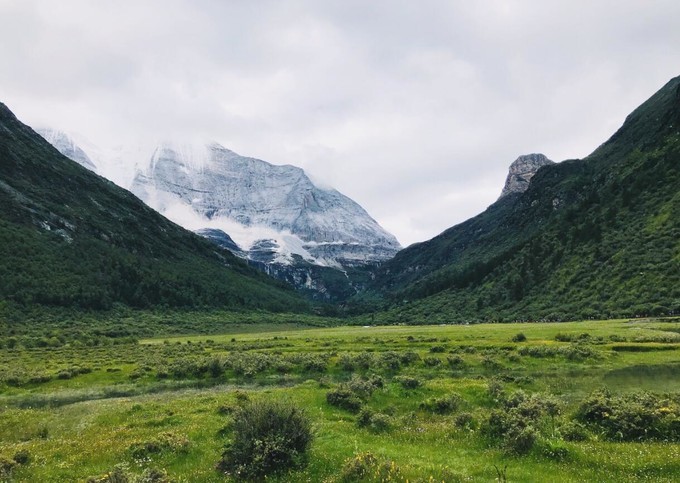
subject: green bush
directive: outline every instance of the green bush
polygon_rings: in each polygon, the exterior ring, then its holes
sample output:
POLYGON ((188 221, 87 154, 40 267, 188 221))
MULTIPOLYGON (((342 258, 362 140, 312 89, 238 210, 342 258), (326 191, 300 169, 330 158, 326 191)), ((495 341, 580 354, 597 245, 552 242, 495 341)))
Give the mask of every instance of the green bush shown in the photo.
POLYGON ((454 425, 459 428, 466 429, 474 429, 476 425, 476 422, 473 415, 468 412, 464 412, 457 415, 454 421, 454 425))
POLYGON ((437 357, 432 356, 428 356, 423 359, 423 362, 426 367, 435 367, 441 364, 442 360, 437 357))
POLYGON ((532 449, 539 436, 538 430, 544 418, 557 416, 560 411, 560 405, 553 397, 537 394, 527 395, 524 391, 518 390, 508 397, 502 399, 503 409, 492 411, 484 425, 483 430, 488 437, 500 444, 507 452, 515 454, 525 454, 532 449))
POLYGON ((355 375, 348 381, 339 385, 338 387, 330 391, 326 395, 326 399, 329 404, 352 412, 358 412, 361 408, 363 402, 369 398, 374 390, 384 385, 382 377, 375 375, 368 378, 359 377, 355 375))
POLYGON ((525 342, 527 339, 525 335, 525 334, 521 333, 521 332, 512 337, 511 341, 514 342, 525 342))
POLYGON ((30 452, 26 449, 23 449, 19 451, 13 456, 13 459, 17 464, 24 465, 28 464, 30 462, 31 458, 30 452))
POLYGON ((618 441, 640 441, 649 440, 672 441, 680 441, 680 397, 664 396, 646 392, 615 396, 605 389, 593 393, 580 404, 575 416, 576 420, 588 426, 601 433, 606 439, 618 441))
POLYGON ((340 387, 328 392, 326 396, 326 400, 330 405, 356 413, 361 409, 362 401, 357 395, 347 388, 340 387))
POLYGON ((421 386, 422 384, 420 380, 416 378, 408 376, 400 376, 393 379, 400 384, 404 389, 415 389, 421 386))
POLYGON ((590 438, 587 430, 585 426, 577 422, 573 421, 569 421, 564 424, 559 428, 559 432, 562 438, 566 441, 578 442, 581 441, 586 441, 590 438))
POLYGON ((448 414, 456 411, 459 407, 463 399, 457 394, 450 394, 452 395, 436 398, 430 398, 420 403, 419 407, 424 410, 439 414, 448 414))
POLYGON ((9 479, 13 470, 17 463, 13 460, 0 456, 0 478, 5 478, 9 479))
POLYGON ((278 474, 287 470, 302 467, 307 463, 307 452, 313 438, 310 419, 303 410, 287 402, 264 400, 249 403, 238 409, 233 416, 233 437, 217 466, 221 472, 239 479, 254 479, 261 480, 270 475, 278 474))
POLYGON ((455 354, 457 355, 452 355, 447 357, 447 361, 450 367, 453 368, 459 368, 463 367, 465 363, 463 358, 459 355, 455 354))
POLYGON ((359 414, 357 420, 357 426, 364 428, 367 428, 374 432, 382 432, 391 428, 391 419, 389 415, 377 412, 375 412, 369 408, 363 408, 359 414))
POLYGON ((143 442, 136 442, 130 445, 129 450, 133 459, 141 460, 146 458, 153 454, 169 452, 179 454, 188 452, 190 447, 190 442, 185 436, 176 434, 171 432, 160 433, 159 436, 151 440, 143 442))
POLYGON ((384 482, 403 481, 404 479, 399 468, 394 461, 384 458, 379 458, 369 452, 365 452, 356 455, 346 460, 342 468, 339 481, 343 483, 378 482, 384 482))

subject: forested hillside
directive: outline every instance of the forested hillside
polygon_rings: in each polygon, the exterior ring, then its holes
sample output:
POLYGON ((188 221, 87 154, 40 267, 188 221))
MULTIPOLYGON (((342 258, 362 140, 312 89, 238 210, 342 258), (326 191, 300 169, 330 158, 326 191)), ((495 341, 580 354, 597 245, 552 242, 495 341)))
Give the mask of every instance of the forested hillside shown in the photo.
POLYGON ((217 307, 235 309, 260 309, 274 311, 306 311, 310 308, 288 287, 248 267, 229 252, 165 219, 130 193, 99 177, 62 155, 31 129, 20 122, 4 105, 0 103, 0 302, 29 306, 33 304, 107 310, 117 303, 138 308, 161 307, 217 307))
POLYGON ((677 313, 680 308, 680 82, 680 76, 672 80, 628 117, 622 127, 605 143, 584 160, 571 160, 541 168, 533 178, 527 191, 502 198, 480 215, 450 229, 430 241, 408 247, 381 267, 369 292, 356 301, 357 307, 382 307, 390 310, 376 317, 383 321, 440 322, 458 318, 473 320, 508 320, 627 316, 677 313))

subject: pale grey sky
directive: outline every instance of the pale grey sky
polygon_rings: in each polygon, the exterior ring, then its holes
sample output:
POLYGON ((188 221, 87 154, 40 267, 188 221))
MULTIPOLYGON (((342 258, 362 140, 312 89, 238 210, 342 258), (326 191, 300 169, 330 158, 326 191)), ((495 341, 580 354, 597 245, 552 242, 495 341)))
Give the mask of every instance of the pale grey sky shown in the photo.
POLYGON ((164 0, 152 1, 0 0, 0 99, 25 122, 79 133, 99 146, 111 146, 152 138, 212 138, 240 154, 260 158, 275 164, 294 164, 357 201, 405 245, 428 238, 484 210, 500 193, 509 164, 520 154, 542 152, 555 161, 587 155, 617 129, 627 114, 680 71, 680 4, 677 0, 409 1, 164 0))

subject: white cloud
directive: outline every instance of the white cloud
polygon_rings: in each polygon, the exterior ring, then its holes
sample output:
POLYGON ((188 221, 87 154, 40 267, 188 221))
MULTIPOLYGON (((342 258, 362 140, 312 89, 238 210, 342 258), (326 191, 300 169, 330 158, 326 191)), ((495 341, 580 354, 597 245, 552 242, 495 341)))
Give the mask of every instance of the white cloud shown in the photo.
POLYGON ((405 245, 430 237, 482 210, 497 198, 509 164, 521 153, 543 152, 554 160, 585 156, 614 132, 627 114, 678 72, 680 49, 680 4, 676 0, 575 2, 565 1, 396 2, 392 1, 213 1, 165 0, 134 2, 0 0, 0 97, 24 122, 78 132, 97 144, 110 145, 151 138, 212 138, 237 152, 281 164, 295 164, 359 202, 405 245))

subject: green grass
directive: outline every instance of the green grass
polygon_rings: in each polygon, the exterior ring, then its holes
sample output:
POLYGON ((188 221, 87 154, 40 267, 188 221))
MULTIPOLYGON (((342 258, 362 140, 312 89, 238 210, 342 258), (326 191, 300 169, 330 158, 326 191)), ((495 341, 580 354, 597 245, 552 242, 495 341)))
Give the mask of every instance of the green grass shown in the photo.
POLYGON ((569 481, 673 481, 680 472, 680 444, 676 441, 613 442, 590 426, 588 441, 563 441, 558 428, 573 417, 580 403, 595 390, 605 386, 615 395, 632 394, 642 389, 667 394, 677 402, 680 388, 680 319, 642 319, 559 323, 314 328, 279 331, 268 325, 259 330, 206 335, 162 336, 114 346, 3 349, 0 353, 0 455, 8 459, 24 448, 32 455, 29 463, 12 469, 14 481, 82 481, 91 476, 101 477, 122 462, 129 473, 140 475, 147 467, 162 468, 176 481, 225 481, 214 468, 229 437, 229 410, 237 405, 239 392, 251 398, 286 398, 306 409, 314 424, 315 436, 307 469, 278 477, 275 481, 338 481, 346 460, 368 451, 383 461, 393 461, 404 481, 495 481, 497 467, 506 467, 509 481, 569 481), (529 394, 558 399, 561 414, 536 422, 540 435, 534 447, 524 456, 511 454, 481 430, 491 411, 503 407, 487 388, 495 381, 507 396, 520 389, 529 394), (363 405, 386 416, 390 427, 380 430, 358 427, 356 415, 327 404, 326 393, 353 376, 380 375, 384 382, 363 405), (420 405, 428 399, 445 397, 454 393, 461 397, 459 407, 450 414, 437 414, 420 405), (183 442, 137 459, 132 453, 136 445, 160 438, 183 442), (471 428, 458 428, 454 421, 462 412, 470 413, 477 423, 471 428), (412 351, 419 359, 391 368, 387 363, 412 351), (75 366, 91 371, 60 380, 56 375, 75 366), (420 380, 421 387, 406 390, 397 379, 406 376, 420 380), (216 360, 221 364, 213 374, 201 368, 216 360), (28 375, 45 375, 44 382, 30 382, 28 375), (526 342, 511 342, 518 333, 526 335, 526 342), (442 360, 440 365, 424 364, 426 358, 442 360), (463 363, 451 366, 447 358, 461 358, 463 363), (573 357, 576 348, 584 350, 586 357, 573 357), (371 360, 365 369, 358 360, 371 360))

